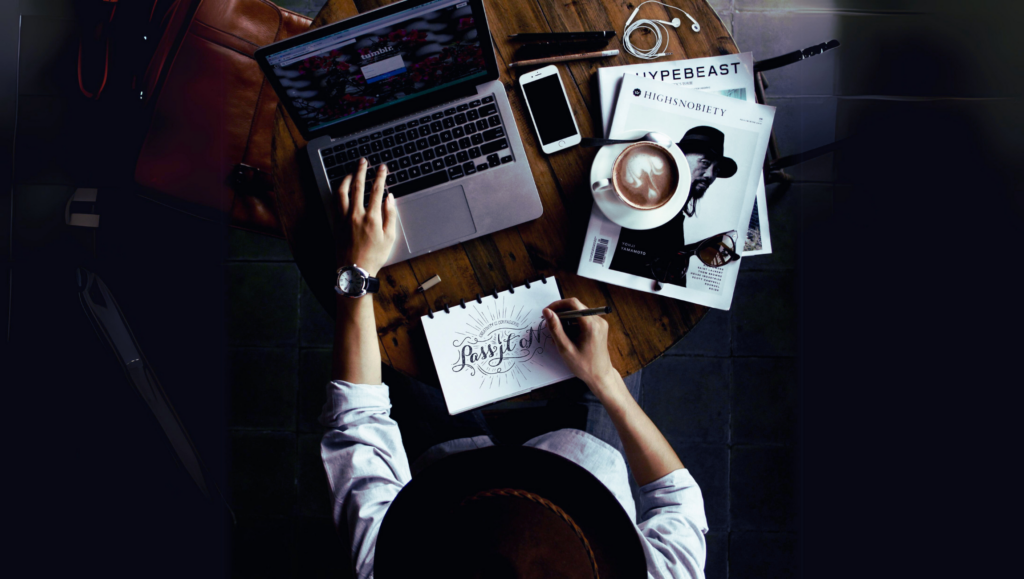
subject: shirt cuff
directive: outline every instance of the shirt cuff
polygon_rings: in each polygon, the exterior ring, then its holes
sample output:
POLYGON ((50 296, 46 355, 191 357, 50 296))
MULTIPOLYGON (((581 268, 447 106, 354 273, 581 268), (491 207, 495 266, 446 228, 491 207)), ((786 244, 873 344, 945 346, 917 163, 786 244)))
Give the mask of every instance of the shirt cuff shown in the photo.
POLYGON ((326 400, 319 420, 322 425, 328 428, 339 428, 357 421, 368 413, 375 414, 381 413, 388 414, 391 407, 388 387, 384 384, 374 385, 353 383, 342 380, 335 380, 328 383, 326 387, 326 400))
POLYGON ((658 479, 639 488, 639 521, 645 521, 660 513, 667 512, 679 513, 691 521, 704 533, 709 532, 705 514, 702 495, 699 487, 689 471, 685 468, 676 470, 658 479))

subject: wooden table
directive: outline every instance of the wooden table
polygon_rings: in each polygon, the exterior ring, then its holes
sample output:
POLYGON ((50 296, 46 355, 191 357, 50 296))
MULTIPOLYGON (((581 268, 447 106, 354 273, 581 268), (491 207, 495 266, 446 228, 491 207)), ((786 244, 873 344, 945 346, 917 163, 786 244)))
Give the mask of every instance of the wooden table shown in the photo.
MULTIPOLYGON (((544 215, 539 219, 382 269, 380 293, 374 299, 382 359, 397 369, 436 385, 437 378, 419 317, 427 313, 427 298, 436 311, 464 299, 555 274, 566 297, 575 296, 589 306, 611 304, 609 344, 613 365, 625 376, 653 361, 686 334, 707 312, 706 307, 589 280, 576 275, 592 203, 588 171, 597 149, 574 148, 551 155, 541 153, 516 82, 518 74, 506 68, 516 46, 506 36, 518 32, 613 30, 620 35, 635 5, 608 0, 591 0, 566 3, 561 0, 484 0, 498 65, 543 203, 544 215), (444 280, 424 296, 414 289, 437 273, 444 280)), ((274 176, 281 220, 299 270, 321 304, 333 317, 335 308, 333 244, 325 210, 313 179, 303 140, 281 106, 277 113, 273 153, 274 176)), ((622 50, 619 36, 608 45, 621 51, 618 57, 558 65, 583 137, 602 135, 595 72, 598 67, 641 63, 622 50)), ((693 33, 686 24, 669 35, 671 58, 693 58, 738 52, 732 37, 706 0, 673 0, 672 4, 690 13, 701 25, 701 33, 693 33)), ((390 3, 384 0, 329 0, 313 22, 315 27, 390 3)), ((656 4, 647 4, 639 16, 663 21, 679 16, 656 4)), ((635 33, 634 43, 645 47, 654 41, 635 33)))

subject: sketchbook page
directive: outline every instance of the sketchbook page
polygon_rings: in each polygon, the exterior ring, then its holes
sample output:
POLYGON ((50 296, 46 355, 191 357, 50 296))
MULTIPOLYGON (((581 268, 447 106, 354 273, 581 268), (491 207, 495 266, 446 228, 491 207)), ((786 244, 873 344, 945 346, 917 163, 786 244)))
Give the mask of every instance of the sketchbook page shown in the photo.
POLYGON ((548 277, 545 283, 540 281, 492 295, 467 302, 465 308, 453 305, 448 313, 441 311, 422 318, 426 336, 450 414, 455 414, 518 395, 573 377, 556 348, 542 313, 542 309, 561 298, 555 277, 548 277))

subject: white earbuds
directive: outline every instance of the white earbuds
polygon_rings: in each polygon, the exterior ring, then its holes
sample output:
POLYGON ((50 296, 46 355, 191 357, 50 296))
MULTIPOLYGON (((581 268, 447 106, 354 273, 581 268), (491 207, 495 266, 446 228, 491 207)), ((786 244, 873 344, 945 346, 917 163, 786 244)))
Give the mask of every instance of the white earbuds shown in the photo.
POLYGON ((678 28, 682 21, 678 18, 674 18, 671 22, 667 21, 663 21, 657 20, 651 21, 661 24, 678 28))
POLYGON ((662 26, 671 26, 677 29, 681 24, 681 19, 675 18, 670 22, 666 21, 641 19, 633 22, 640 8, 644 5, 652 2, 682 13, 692 22, 691 29, 695 32, 700 32, 700 25, 692 16, 680 9, 655 0, 648 0, 638 5, 626 22, 623 37, 623 44, 626 51, 635 57, 647 60, 665 56, 671 53, 659 52, 664 41, 667 46, 667 39, 663 38, 666 33, 662 26), (651 49, 638 49, 631 44, 630 39, 631 34, 639 29, 647 29, 654 34, 656 43, 651 49))

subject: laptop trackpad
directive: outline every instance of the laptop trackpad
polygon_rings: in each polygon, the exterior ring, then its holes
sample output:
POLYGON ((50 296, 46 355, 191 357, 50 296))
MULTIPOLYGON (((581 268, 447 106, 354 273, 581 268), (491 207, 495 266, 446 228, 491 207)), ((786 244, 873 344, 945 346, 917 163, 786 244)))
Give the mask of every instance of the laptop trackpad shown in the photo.
POLYGON ((411 251, 434 247, 458 239, 471 235, 476 231, 468 203, 462 185, 426 195, 401 203, 400 218, 407 242, 411 251))

